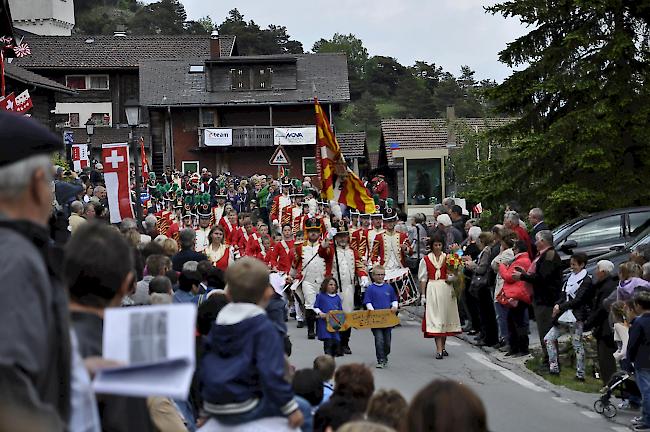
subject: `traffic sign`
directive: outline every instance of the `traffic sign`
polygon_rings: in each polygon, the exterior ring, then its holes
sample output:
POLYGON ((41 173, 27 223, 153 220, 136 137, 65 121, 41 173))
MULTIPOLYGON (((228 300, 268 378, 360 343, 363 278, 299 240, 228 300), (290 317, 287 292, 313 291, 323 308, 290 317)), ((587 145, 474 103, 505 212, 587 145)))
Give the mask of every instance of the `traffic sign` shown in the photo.
POLYGON ((278 146, 272 156, 268 163, 271 165, 290 165, 290 161, 288 156, 286 152, 282 146, 278 146))

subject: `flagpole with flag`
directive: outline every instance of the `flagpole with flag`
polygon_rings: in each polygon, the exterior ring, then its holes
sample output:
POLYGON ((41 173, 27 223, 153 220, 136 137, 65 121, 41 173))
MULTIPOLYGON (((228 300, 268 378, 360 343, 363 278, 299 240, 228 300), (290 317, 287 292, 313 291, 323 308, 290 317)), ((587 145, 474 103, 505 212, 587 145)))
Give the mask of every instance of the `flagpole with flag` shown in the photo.
POLYGON ((375 203, 361 180, 347 165, 339 145, 322 108, 315 97, 315 107, 317 134, 316 157, 321 186, 321 197, 329 201, 334 201, 363 213, 375 213, 375 203))
POLYGON ((149 182, 149 173, 148 162, 145 151, 144 146, 144 138, 140 137, 139 141, 140 145, 141 158, 142 170, 142 176, 145 182, 149 182))

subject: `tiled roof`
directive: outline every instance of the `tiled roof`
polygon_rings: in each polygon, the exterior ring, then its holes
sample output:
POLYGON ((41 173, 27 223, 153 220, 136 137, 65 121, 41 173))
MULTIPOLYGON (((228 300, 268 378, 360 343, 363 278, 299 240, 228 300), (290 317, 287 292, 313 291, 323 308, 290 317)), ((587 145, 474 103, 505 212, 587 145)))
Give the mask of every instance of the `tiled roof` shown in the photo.
MULTIPOLYGON (((31 47, 32 55, 15 60, 20 66, 32 69, 50 69, 55 68, 76 69, 94 69, 137 68, 142 60, 155 59, 199 58, 204 59, 209 58, 209 35, 180 35, 174 36, 162 35, 117 37, 113 36, 100 36, 75 35, 71 36, 25 36, 25 42, 31 47)), ((221 55, 225 57, 231 54, 235 41, 234 36, 220 36, 221 44, 221 55)))
MULTIPOLYGON (((446 148, 449 138, 449 120, 442 119, 386 119, 381 121, 382 142, 385 146, 389 166, 396 166, 392 153, 393 147, 397 150, 423 150, 437 148, 446 148)), ((479 132, 506 125, 515 120, 511 118, 457 118, 452 121, 454 128, 456 145, 463 145, 462 133, 467 130, 474 132, 479 132)))
POLYGON ((206 90, 206 78, 204 74, 189 72, 189 65, 204 64, 203 57, 181 60, 158 60, 142 61, 140 68, 140 103, 144 106, 178 106, 278 104, 307 103, 312 102, 315 94, 322 102, 348 102, 350 98, 346 55, 337 53, 271 56, 255 56, 259 58, 285 60, 291 58, 296 59, 297 75, 297 89, 277 89, 262 91, 224 91, 210 92, 206 90))
POLYGON ((15 62, 5 64, 5 72, 7 77, 26 84, 68 94, 76 94, 77 92, 61 84, 25 69, 16 65, 15 62))
POLYGON ((356 132, 352 133, 339 133, 335 135, 345 158, 349 159, 365 157, 366 151, 366 132, 356 132))

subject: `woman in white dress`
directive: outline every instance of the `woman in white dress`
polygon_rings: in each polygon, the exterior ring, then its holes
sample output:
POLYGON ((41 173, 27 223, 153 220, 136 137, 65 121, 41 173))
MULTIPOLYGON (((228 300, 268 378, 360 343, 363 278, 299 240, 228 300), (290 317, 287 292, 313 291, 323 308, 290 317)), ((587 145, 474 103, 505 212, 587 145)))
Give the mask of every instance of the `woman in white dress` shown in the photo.
POLYGON ((445 237, 440 233, 435 233, 430 240, 430 248, 431 252, 420 261, 418 275, 421 291, 424 295, 425 311, 422 327, 424 338, 435 338, 436 350, 435 358, 439 360, 448 355, 446 348, 446 338, 461 333, 461 328, 456 295, 451 284, 456 276, 448 272, 446 261, 447 256, 443 251, 445 247, 445 237))
POLYGON ((230 245, 224 243, 224 239, 225 235, 224 230, 221 226, 215 225, 210 231, 209 235, 210 245, 203 251, 211 262, 218 268, 225 272, 229 265, 234 264, 234 256, 233 251, 230 245))

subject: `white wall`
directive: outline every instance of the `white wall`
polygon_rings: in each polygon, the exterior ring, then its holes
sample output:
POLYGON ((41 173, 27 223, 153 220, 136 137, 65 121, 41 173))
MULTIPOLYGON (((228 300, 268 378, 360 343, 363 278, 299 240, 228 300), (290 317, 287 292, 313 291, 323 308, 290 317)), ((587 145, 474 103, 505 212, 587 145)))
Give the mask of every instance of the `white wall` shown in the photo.
POLYGON ((56 35, 69 36, 75 23, 74 8, 74 0, 9 0, 12 17, 15 27, 41 35, 56 35))
POLYGON ((112 102, 103 102, 101 103, 56 103, 55 110, 55 114, 60 114, 79 113, 79 120, 80 124, 79 127, 84 128, 87 121, 93 113, 108 113, 111 117, 109 126, 112 126, 113 122, 112 113, 112 102))

